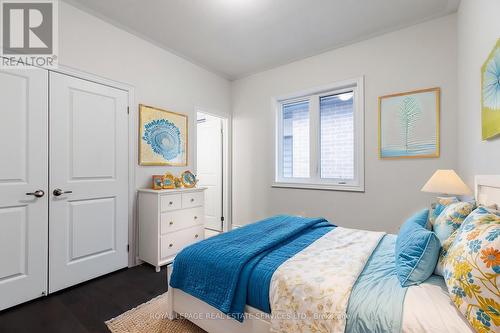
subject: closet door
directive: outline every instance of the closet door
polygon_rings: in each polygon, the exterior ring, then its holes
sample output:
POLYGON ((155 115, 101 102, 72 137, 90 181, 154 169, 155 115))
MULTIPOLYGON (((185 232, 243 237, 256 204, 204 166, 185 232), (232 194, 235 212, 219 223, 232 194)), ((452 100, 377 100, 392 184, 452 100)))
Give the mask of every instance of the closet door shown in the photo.
POLYGON ((208 116, 206 121, 197 124, 197 174, 199 178, 199 186, 208 188, 205 192, 205 227, 211 229, 219 231, 223 231, 223 222, 221 218, 223 215, 223 187, 222 189, 223 157, 222 122, 220 119, 208 116))
POLYGON ((128 220, 128 117, 127 112, 128 96, 127 92, 107 86, 69 76, 50 72, 50 180, 49 261, 49 291, 53 292, 127 266, 128 220))
POLYGON ((10 70, 0 69, 0 149, 1 153, 0 162, 0 310, 43 295, 47 293, 47 274, 48 184, 48 138, 47 128, 48 124, 47 97, 48 75, 46 70, 32 68, 25 70, 10 70))

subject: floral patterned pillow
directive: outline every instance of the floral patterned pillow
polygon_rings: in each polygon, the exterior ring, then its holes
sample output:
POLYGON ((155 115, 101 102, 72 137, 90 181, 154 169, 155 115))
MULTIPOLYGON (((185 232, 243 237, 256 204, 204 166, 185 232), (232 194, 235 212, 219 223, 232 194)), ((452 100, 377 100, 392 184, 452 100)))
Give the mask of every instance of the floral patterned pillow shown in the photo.
POLYGON ((447 206, 453 203, 459 202, 458 198, 456 197, 437 197, 437 198, 436 202, 432 203, 429 215, 428 222, 428 229, 432 229, 432 225, 433 225, 436 219, 446 207, 447 206))
POLYGON ((499 287, 500 265, 500 212, 483 207, 479 207, 469 215, 455 235, 455 239, 449 247, 447 256, 444 261, 444 277, 451 297, 457 308, 461 311, 477 332, 500 332, 500 294, 499 287))
POLYGON ((457 202, 451 204, 446 207, 436 219, 433 224, 433 230, 440 241, 441 245, 457 230, 465 219, 476 207, 475 202, 457 202))
POLYGON ((446 259, 448 255, 448 252, 450 247, 453 243, 460 230, 461 229, 456 229, 451 235, 448 239, 445 240, 441 246, 440 252, 438 258, 437 264, 434 271, 434 274, 437 275, 443 276, 444 264, 446 259))
MULTIPOLYGON (((456 237, 461 231, 461 227, 460 227, 456 230, 442 243, 441 248, 439 255, 437 264, 435 269, 434 274, 443 276, 444 262, 448 254, 448 251, 450 247, 453 243, 456 238, 456 237)), ((497 206, 495 205, 491 205, 484 208, 496 210, 497 206)), ((465 224, 465 220, 461 225, 462 226, 466 225, 465 224)))

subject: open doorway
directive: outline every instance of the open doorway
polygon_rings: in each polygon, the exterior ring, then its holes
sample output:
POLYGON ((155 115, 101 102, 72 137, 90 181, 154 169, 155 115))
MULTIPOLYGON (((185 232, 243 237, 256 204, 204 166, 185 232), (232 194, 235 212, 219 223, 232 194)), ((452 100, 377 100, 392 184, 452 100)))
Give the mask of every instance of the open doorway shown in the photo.
POLYGON ((227 131, 228 119, 202 112, 197 112, 197 177, 199 180, 198 186, 208 188, 205 192, 205 233, 206 237, 213 236, 230 229, 228 217, 229 213, 228 200, 228 174, 227 170, 228 164, 228 151, 227 147, 228 143, 226 135, 227 131))

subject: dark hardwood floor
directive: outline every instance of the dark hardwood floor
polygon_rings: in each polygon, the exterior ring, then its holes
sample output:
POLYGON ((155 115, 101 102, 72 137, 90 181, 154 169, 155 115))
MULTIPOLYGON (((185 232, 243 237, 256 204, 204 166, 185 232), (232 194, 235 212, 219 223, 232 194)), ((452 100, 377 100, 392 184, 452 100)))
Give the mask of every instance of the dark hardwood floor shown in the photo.
POLYGON ((92 333, 109 332, 104 322, 167 291, 166 272, 165 266, 159 274, 155 272, 154 267, 145 264, 128 269, 125 269, 33 301, 0 312, 0 333, 7 333, 92 333))

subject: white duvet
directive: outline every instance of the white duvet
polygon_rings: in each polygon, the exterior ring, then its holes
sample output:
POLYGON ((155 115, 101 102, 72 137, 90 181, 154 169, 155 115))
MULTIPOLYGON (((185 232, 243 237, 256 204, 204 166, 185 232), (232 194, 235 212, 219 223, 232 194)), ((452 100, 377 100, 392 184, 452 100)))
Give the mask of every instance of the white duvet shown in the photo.
POLYGON ((344 332, 346 323, 346 314, 349 298, 354 284, 384 233, 337 227, 285 262, 274 272, 270 287, 270 303, 273 316, 271 320, 271 332, 290 333, 317 332, 332 332, 339 333, 344 332))

